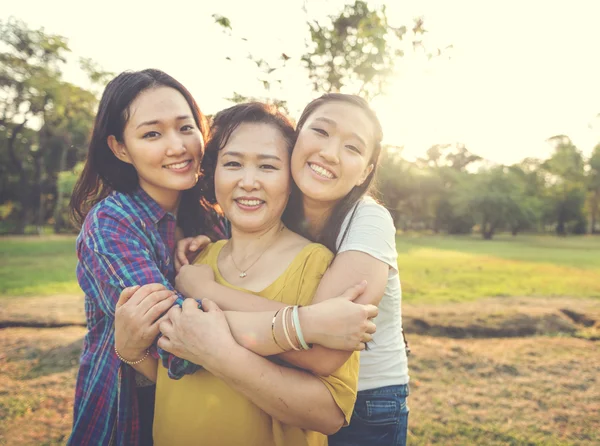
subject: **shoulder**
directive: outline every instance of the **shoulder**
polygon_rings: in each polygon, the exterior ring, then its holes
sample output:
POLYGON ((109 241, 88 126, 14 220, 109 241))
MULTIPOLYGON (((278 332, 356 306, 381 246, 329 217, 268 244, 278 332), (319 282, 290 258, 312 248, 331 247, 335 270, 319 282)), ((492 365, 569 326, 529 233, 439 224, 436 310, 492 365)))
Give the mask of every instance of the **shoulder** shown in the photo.
POLYGON ((357 204, 346 216, 342 225, 338 241, 338 245, 341 241, 343 236, 347 233, 345 239, 350 238, 359 234, 369 238, 385 236, 395 238, 396 230, 393 219, 390 213, 386 208, 371 197, 367 196, 362 198, 357 204))
POLYGON ((369 218, 375 218, 383 220, 392 224, 393 226, 393 219, 388 209, 369 196, 365 196, 361 200, 357 205, 356 213, 356 217, 369 218))
POLYGON ((207 264, 212 266, 216 265, 219 253, 223 247, 224 247, 228 240, 220 240, 213 243, 208 244, 196 258, 192 263, 195 264, 207 264))
POLYGON ((329 266, 334 257, 334 255, 328 248, 321 244, 312 242, 307 244, 299 253, 296 258, 300 263, 304 264, 307 269, 324 272, 329 266))

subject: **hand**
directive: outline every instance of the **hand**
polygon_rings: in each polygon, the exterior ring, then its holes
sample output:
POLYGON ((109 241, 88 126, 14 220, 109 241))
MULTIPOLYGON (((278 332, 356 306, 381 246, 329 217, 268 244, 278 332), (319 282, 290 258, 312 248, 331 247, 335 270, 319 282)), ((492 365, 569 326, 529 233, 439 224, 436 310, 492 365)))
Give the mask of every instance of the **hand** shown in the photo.
POLYGON ((174 303, 176 297, 173 291, 169 290, 161 284, 157 283, 126 288, 121 292, 115 311, 115 346, 120 355, 127 360, 134 361, 141 358, 152 344, 158 335, 160 318, 174 303))
POLYGON ((201 235, 194 237, 190 237, 182 239, 177 243, 175 255, 175 270, 177 274, 183 265, 189 265, 190 263, 211 241, 207 236, 201 235))
POLYGON ((367 343, 372 340, 372 335, 376 330, 376 325, 370 320, 377 316, 378 310, 376 306, 357 304, 352 302, 366 290, 366 280, 361 283, 349 288, 340 296, 300 309, 301 325, 303 332, 306 326, 305 337, 308 343, 315 343, 331 349, 351 351, 364 350, 367 343))
POLYGON ((186 299, 181 307, 176 306, 170 309, 166 317, 160 323, 160 330, 163 335, 158 342, 159 347, 179 357, 203 366, 211 372, 213 367, 217 367, 223 355, 227 356, 230 350, 238 346, 231 333, 225 315, 215 303, 208 299, 203 299, 202 304, 203 311, 198 308, 198 303, 192 299, 186 299))
POLYGON ((211 296, 205 296, 210 293, 209 291, 208 284, 215 281, 213 269, 210 266, 203 264, 197 265, 183 265, 175 279, 175 287, 180 293, 189 298, 200 299, 211 296))

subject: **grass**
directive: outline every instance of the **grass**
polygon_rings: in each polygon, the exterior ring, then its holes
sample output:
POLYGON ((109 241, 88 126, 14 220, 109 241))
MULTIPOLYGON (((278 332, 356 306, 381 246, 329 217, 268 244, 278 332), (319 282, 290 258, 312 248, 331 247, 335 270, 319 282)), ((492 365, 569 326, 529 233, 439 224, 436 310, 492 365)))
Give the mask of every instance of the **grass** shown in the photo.
POLYGON ((30 237, 6 237, 0 238, 0 296, 29 296, 33 295, 44 296, 67 293, 80 294, 81 292, 75 277, 75 268, 77 260, 75 253, 75 236, 46 236, 42 237, 32 236, 30 237))
POLYGON ((402 235, 397 237, 398 261, 403 290, 403 298, 408 302, 457 302, 473 300, 484 297, 533 296, 567 296, 600 298, 600 237, 561 238, 546 236, 500 237, 496 240, 486 241, 470 236, 454 237, 402 235))

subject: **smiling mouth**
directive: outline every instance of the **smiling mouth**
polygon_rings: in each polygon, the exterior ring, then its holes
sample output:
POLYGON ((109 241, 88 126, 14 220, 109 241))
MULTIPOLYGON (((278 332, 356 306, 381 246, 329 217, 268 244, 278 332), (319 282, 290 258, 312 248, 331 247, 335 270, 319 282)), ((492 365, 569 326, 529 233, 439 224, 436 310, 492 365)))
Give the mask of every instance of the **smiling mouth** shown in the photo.
POLYGON ((324 178, 329 179, 333 179, 337 177, 330 171, 321 166, 312 163, 308 163, 309 168, 318 175, 324 178))
POLYGON ((264 203, 264 201, 257 199, 235 199, 236 202, 244 206, 253 207, 258 206, 264 203))
POLYGON ((172 170, 177 170, 182 169, 186 167, 193 162, 191 161, 193 160, 187 160, 185 161, 184 161, 176 163, 163 166, 163 168, 169 169, 172 170))

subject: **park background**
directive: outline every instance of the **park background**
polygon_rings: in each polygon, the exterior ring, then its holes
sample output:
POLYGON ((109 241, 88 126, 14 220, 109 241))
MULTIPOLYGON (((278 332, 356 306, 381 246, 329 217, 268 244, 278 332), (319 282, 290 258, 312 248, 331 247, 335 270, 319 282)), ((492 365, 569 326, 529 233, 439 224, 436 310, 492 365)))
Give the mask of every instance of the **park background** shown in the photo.
POLYGON ((70 428, 74 383, 85 323, 82 295, 75 279, 74 230, 68 216, 69 197, 84 160, 93 119, 103 86, 114 74, 127 69, 160 68, 185 83, 207 115, 250 98, 274 103, 296 119, 307 102, 326 91, 357 93, 370 100, 384 124, 385 144, 377 182, 377 195, 393 215, 398 231, 399 268, 403 287, 403 319, 412 351, 409 361, 411 380, 409 444, 599 444, 600 432, 600 126, 599 5, 592 1, 565 2, 317 1, 136 2, 107 1, 92 7, 81 2, 58 0, 53 2, 23 1, 2 6, 0 24, 0 444, 64 444, 70 428))

